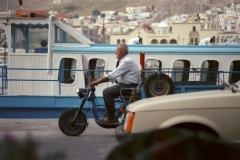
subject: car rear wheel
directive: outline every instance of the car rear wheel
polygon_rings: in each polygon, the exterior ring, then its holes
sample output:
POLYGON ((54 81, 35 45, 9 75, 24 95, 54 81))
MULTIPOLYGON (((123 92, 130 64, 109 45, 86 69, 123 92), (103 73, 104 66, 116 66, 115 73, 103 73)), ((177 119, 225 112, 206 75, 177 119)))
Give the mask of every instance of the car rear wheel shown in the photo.
POLYGON ((192 131, 196 133, 203 132, 204 132, 212 136, 219 137, 220 137, 218 133, 209 127, 201 124, 195 123, 180 123, 182 124, 178 124, 171 127, 169 128, 180 129, 184 129, 192 131))

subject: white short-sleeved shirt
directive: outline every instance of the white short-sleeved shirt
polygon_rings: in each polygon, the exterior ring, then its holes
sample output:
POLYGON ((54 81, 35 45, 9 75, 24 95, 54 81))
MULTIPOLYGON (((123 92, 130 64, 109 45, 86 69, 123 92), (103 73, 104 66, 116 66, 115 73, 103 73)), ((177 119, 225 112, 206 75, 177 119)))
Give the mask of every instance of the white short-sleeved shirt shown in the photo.
POLYGON ((134 59, 132 59, 132 57, 128 55, 126 55, 120 60, 119 65, 118 67, 108 74, 109 81, 113 83, 113 81, 114 83, 117 79, 118 83, 131 84, 138 84, 138 83, 140 76, 140 71, 139 67, 134 59))

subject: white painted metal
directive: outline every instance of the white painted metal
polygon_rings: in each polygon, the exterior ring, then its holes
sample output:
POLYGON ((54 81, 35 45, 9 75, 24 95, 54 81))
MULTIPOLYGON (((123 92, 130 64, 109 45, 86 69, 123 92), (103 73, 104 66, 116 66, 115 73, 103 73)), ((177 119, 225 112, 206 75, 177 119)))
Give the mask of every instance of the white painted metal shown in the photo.
MULTIPOLYGON (((109 54, 98 52, 94 54, 80 52, 82 53, 75 53, 70 51, 65 53, 53 53, 51 49, 53 41, 54 30, 50 24, 50 31, 49 40, 49 54, 29 53, 8 53, 8 79, 11 79, 8 83, 8 94, 19 95, 59 95, 59 82, 27 81, 11 81, 14 79, 28 79, 51 80, 58 80, 58 69, 49 73, 45 70, 13 70, 10 68, 28 68, 45 69, 52 68, 57 69, 59 68, 61 59, 66 58, 71 58, 76 60, 77 64, 75 69, 82 70, 82 61, 81 54, 85 55, 88 60, 95 59, 101 59, 105 61, 105 70, 114 70, 117 61, 115 53, 109 54)), ((162 68, 173 68, 174 61, 181 60, 188 60, 190 63, 190 68, 201 68, 202 63, 207 60, 216 60, 219 64, 219 71, 229 71, 231 62, 235 60, 239 60, 239 55, 208 55, 207 53, 198 55, 190 54, 164 54, 158 55, 149 53, 145 55, 145 60, 152 59, 158 60, 162 62, 162 68)), ((39 24, 37 23, 46 24, 51 23, 51 21, 77 40, 83 44, 72 43, 70 44, 54 44, 55 47, 59 45, 64 46, 78 47, 82 46, 87 47, 91 47, 92 42, 76 30, 60 20, 56 19, 50 20, 46 18, 45 19, 31 18, 27 19, 23 18, 11 19, 0 19, 0 23, 7 22, 8 25, 4 27, 7 37, 8 51, 11 51, 11 23, 20 24, 20 23, 29 24, 39 24)), ((84 88, 84 80, 82 72, 78 71, 75 77, 75 81, 71 84, 61 84, 61 95, 76 95, 75 90, 78 88, 84 88)), ((102 90, 107 87, 113 85, 110 83, 104 83, 96 87, 96 96, 102 96, 102 90)), ((138 53, 131 56, 138 62, 140 61, 138 53)), ((199 80, 199 76, 194 78, 191 73, 189 80, 199 80)), ((225 74, 224 81, 228 82, 228 75, 225 74)), ((171 74, 169 74, 170 78, 171 74)))
POLYGON ((52 80, 52 76, 53 75, 47 74, 46 70, 22 70, 10 69, 13 68, 29 68, 42 69, 46 69, 47 55, 48 54, 19 54, 13 53, 15 54, 9 54, 8 63, 8 79, 10 79, 8 82, 8 94, 11 95, 51 95, 52 93, 52 83, 54 83, 55 82, 34 81, 11 81, 14 79, 33 79, 48 80, 52 80))

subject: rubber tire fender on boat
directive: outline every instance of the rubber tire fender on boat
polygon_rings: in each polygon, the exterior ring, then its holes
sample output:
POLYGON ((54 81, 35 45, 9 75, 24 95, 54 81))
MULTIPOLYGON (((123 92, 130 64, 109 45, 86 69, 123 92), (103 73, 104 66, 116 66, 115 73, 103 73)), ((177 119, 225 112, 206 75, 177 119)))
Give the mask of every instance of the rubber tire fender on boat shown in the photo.
POLYGON ((174 84, 171 78, 167 75, 163 73, 160 73, 160 84, 158 78, 157 73, 155 73, 151 75, 145 80, 144 87, 146 95, 147 98, 152 97, 166 95, 173 94, 174 90, 174 84))
POLYGON ((72 124, 68 123, 74 118, 74 116, 76 112, 76 108, 71 108, 73 109, 68 109, 63 112, 60 117, 58 123, 60 129, 65 135, 70 136, 77 136, 84 132, 84 129, 85 131, 87 125, 87 121, 86 117, 82 111, 79 111, 79 113, 75 120, 76 121, 72 124), (76 123, 83 124, 81 125, 76 125, 76 123))

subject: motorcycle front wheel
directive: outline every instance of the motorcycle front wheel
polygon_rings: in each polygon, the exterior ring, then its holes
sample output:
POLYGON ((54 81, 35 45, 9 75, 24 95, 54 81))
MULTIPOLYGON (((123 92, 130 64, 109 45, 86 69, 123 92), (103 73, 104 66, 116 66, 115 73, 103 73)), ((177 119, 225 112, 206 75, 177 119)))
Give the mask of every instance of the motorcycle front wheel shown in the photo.
POLYGON ((84 129, 85 131, 87 125, 87 121, 86 117, 81 110, 79 113, 74 121, 73 122, 74 115, 75 117, 76 109, 74 108, 71 109, 69 109, 63 112, 60 117, 58 123, 60 129, 65 135, 70 136, 77 136, 84 132, 84 129))

